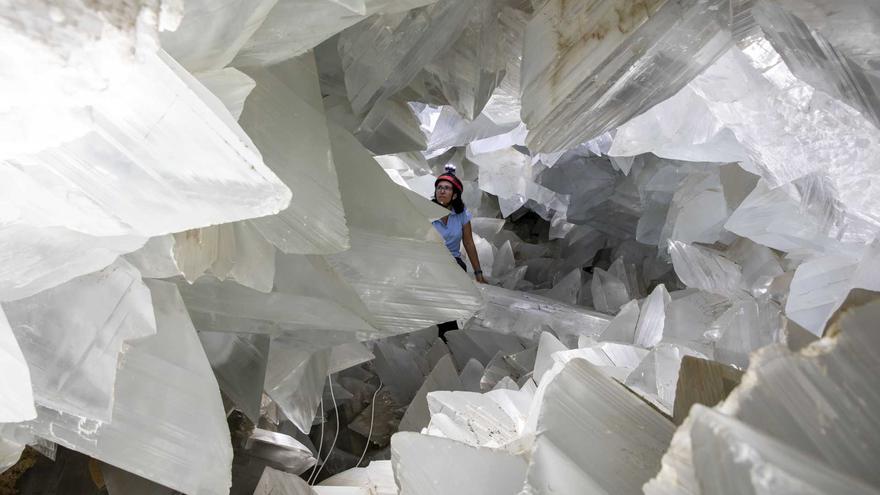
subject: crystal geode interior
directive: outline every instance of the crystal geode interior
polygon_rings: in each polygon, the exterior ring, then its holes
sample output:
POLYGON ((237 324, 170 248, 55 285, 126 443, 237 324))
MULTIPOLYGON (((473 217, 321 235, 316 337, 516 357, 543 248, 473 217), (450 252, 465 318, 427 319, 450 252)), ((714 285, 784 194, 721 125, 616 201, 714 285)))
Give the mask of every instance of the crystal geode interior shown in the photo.
POLYGON ((880 493, 880 400, 873 382, 878 371, 880 300, 880 9, 870 0, 240 0, 12 1, 0 13, 0 483, 23 494, 352 495, 880 493), (461 271, 432 223, 450 213, 432 200, 437 176, 451 170, 460 180, 469 218, 461 271))

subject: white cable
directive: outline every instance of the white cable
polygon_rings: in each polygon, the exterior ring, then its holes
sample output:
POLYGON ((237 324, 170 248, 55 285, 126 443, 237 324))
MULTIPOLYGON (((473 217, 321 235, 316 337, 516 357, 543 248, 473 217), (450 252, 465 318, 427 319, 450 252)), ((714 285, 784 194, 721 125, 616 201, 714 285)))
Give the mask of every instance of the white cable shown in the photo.
POLYGON ((335 395, 333 389, 332 382, 332 378, 330 374, 328 374, 328 377, 330 388, 331 397, 334 405, 334 410, 336 413, 336 430, 333 441, 331 444, 330 448, 321 465, 310 484, 313 485, 318 479, 320 473, 331 455, 337 441, 340 427, 339 422, 339 415, 337 407, 335 400, 335 395))
POLYGON ((374 425, 375 409, 375 403, 378 392, 382 389, 383 384, 380 382, 379 386, 374 393, 371 403, 371 420, 367 440, 364 450, 355 467, 359 467, 361 462, 364 458, 369 446, 374 425))
POLYGON ((321 425, 320 438, 319 445, 317 451, 316 462, 315 467, 309 477, 307 481, 310 485, 313 476, 317 467, 318 462, 320 461, 321 451, 323 445, 324 431, 324 417, 323 394, 320 401, 321 413, 321 419, 322 417, 321 425))

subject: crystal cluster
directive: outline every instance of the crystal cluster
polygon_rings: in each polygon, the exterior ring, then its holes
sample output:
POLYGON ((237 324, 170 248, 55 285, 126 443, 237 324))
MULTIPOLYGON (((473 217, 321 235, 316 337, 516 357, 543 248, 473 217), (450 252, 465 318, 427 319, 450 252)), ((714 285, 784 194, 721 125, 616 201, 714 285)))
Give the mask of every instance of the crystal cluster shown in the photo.
POLYGON ((12 0, 0 15, 0 483, 23 493, 242 495, 570 494, 880 493, 877 374, 880 260, 880 9, 868 0, 606 0, 183 0, 105 2, 12 0), (437 176, 449 169, 460 179, 470 218, 461 271, 431 223, 449 213, 432 200, 437 176), (470 280, 478 266, 488 283, 470 280))

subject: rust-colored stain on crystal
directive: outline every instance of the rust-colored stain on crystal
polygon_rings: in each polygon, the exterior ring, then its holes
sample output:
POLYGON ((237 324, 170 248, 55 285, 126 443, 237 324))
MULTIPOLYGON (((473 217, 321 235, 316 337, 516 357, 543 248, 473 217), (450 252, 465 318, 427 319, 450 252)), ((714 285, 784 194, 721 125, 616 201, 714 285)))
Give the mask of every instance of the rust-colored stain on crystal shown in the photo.
MULTIPOLYGON (((580 14, 573 19, 568 18, 569 12, 577 7, 570 0, 559 0, 559 17, 553 20, 555 25, 567 25, 578 28, 568 30, 573 35, 565 35, 559 28, 554 28, 556 39, 557 57, 550 75, 551 86, 555 89, 561 76, 561 68, 568 63, 568 54, 577 48, 600 42, 606 38, 611 31, 615 30, 622 34, 627 35, 651 17, 666 0, 632 0, 619 2, 614 8, 615 16, 608 16, 604 19, 598 21, 590 17, 589 13, 596 10, 589 7, 580 9, 580 14)), ((602 2, 594 1, 592 5, 597 6, 602 2)))

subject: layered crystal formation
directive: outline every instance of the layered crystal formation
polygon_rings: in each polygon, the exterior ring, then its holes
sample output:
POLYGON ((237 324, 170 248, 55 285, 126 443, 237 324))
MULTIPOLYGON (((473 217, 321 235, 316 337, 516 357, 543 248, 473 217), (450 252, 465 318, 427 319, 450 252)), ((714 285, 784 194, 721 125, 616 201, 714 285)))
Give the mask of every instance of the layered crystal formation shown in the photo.
POLYGON ((37 415, 34 406, 34 399, 28 365, 5 315, 0 309, 0 342, 2 346, 4 358, 4 370, 2 384, 2 400, 3 406, 0 410, 0 422, 11 423, 32 419, 37 415))
POLYGON ((729 2, 676 2, 656 1, 641 3, 623 0, 610 2, 584 3, 553 0, 542 4, 526 30, 522 75, 523 97, 522 118, 529 128, 528 146, 536 151, 549 152, 570 148, 612 129, 669 97, 721 55, 730 43, 729 2))
POLYGON ((465 28, 474 3, 460 0, 440 0, 434 4, 407 12, 381 14, 374 16, 342 34, 339 40, 339 49, 345 74, 345 86, 355 114, 365 116, 378 103, 387 99, 393 94, 407 86, 422 68, 451 45, 465 28))
POLYGON ((115 391, 111 421, 105 422, 40 406, 35 419, 24 426, 38 436, 86 454, 160 484, 180 491, 194 493, 229 493, 232 454, 225 417, 216 382, 198 338, 175 286, 166 282, 148 281, 148 285, 155 313, 156 335, 131 343, 116 374, 115 391))
POLYGON ((838 322, 839 334, 815 343, 797 354, 773 347, 762 350, 736 390, 721 404, 710 410, 697 405, 676 434, 659 475, 644 486, 646 494, 677 493, 685 489, 691 493, 708 493, 720 488, 746 493, 771 485, 787 491, 801 491, 807 486, 828 494, 841 490, 854 493, 875 493, 878 485, 876 473, 869 467, 877 445, 870 426, 873 416, 871 385, 862 370, 872 368, 874 359, 867 350, 876 345, 872 322, 880 308, 875 302, 851 310, 838 322), (841 376, 851 377, 844 392, 836 388, 841 376), (746 457, 734 455, 737 451, 749 452, 746 457), (799 404, 822 404, 819 409, 799 404), (753 476, 758 469, 767 476, 753 476))
POLYGON ((151 306, 150 293, 134 267, 121 260, 99 272, 80 277, 31 297, 3 304, 3 310, 29 364, 36 403, 44 407, 99 422, 110 422, 114 404, 114 390, 117 377, 117 358, 127 342, 155 334, 157 322, 151 306))

